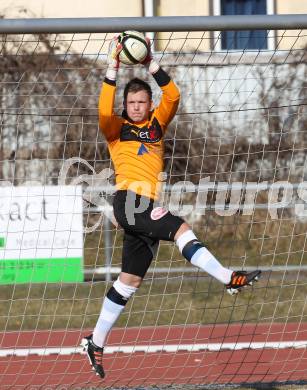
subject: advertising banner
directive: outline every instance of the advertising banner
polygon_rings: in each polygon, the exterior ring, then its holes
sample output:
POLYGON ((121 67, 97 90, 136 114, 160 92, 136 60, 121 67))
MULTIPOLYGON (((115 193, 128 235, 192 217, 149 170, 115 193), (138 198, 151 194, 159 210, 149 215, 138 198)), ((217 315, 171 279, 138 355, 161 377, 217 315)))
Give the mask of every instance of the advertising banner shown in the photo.
POLYGON ((12 187, 0 187, 0 284, 54 282, 78 282, 83 280, 83 237, 82 192, 81 186, 28 186, 12 187))

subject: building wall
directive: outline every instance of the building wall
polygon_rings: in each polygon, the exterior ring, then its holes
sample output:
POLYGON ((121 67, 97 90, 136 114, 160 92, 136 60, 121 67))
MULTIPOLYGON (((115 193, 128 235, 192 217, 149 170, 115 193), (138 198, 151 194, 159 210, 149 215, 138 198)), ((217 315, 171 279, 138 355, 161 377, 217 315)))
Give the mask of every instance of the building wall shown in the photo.
POLYGON ((142 0, 86 0, 88 1, 80 0, 15 0, 1 0, 0 5, 0 13, 4 13, 8 17, 23 17, 23 13, 19 10, 25 8, 30 11, 31 17, 48 17, 52 18, 57 17, 112 17, 129 16, 133 17, 142 16, 142 0))
POLYGON ((174 0, 160 0, 156 2, 156 8, 158 16, 169 16, 176 15, 174 16, 196 15, 209 15, 210 0, 180 0, 182 1, 174 0))
MULTIPOLYGON (((86 2, 82 0, 1 0, 0 5, 0 14, 4 14, 7 17, 102 17, 117 17, 126 16, 137 17, 143 15, 143 0, 89 0, 86 2), (24 11, 25 8, 29 11, 26 15, 24 11)), ((189 50, 208 51, 216 46, 212 40, 213 34, 208 32, 181 32, 170 35, 169 33, 160 33, 155 35, 158 40, 155 48, 161 52, 168 51, 180 53, 184 44, 184 51, 189 50)), ((214 5, 220 0, 154 0, 154 11, 155 15, 162 16, 209 15, 213 13, 214 5)), ((307 45, 307 31, 300 32, 301 37, 297 39, 299 31, 293 30, 291 31, 278 31, 275 33, 278 49, 285 50, 293 48, 300 48, 307 45)), ((280 14, 293 13, 299 14, 303 13, 307 14, 307 1, 299 0, 275 0, 275 13, 280 14)))
MULTIPOLYGON (((277 42, 280 41, 280 43, 278 46, 280 49, 299 48, 303 47, 307 45, 307 30, 293 30, 289 31, 278 31, 277 38, 277 42), (300 32, 301 37, 297 41, 297 37, 300 32)), ((307 1, 297 0, 286 1, 284 0, 276 0, 276 14, 307 14, 307 1)))
MULTIPOLYGON (((142 16, 143 8, 143 0, 89 0, 86 2, 83 0, 20 0, 1 0, 0 5, 0 13, 13 17, 22 17, 22 13, 19 12, 20 8, 25 8, 29 10, 33 16, 40 17, 102 17, 125 16, 142 16)), ((160 16, 209 15, 213 8, 213 3, 219 0, 153 0, 156 14, 160 16)), ((307 1, 303 0, 275 0, 275 12, 278 14, 307 14, 307 1)))
MULTIPOLYGON (((169 37, 169 33, 160 33, 156 36, 161 40, 156 48, 161 51, 168 50, 175 51, 180 53, 184 43, 185 49, 192 50, 196 48, 201 51, 208 51, 210 48, 210 41, 209 43, 210 34, 202 32, 177 32, 173 33, 170 40, 166 39, 169 37), (200 46, 199 45, 201 37, 203 40, 200 46)), ((180 0, 182 1, 174 0, 160 0, 156 2, 156 8, 155 6, 156 15, 161 16, 204 16, 210 15, 210 0, 180 0)))
POLYGON ((276 13, 279 14, 307 14, 307 2, 303 0, 277 0, 276 3, 276 13))

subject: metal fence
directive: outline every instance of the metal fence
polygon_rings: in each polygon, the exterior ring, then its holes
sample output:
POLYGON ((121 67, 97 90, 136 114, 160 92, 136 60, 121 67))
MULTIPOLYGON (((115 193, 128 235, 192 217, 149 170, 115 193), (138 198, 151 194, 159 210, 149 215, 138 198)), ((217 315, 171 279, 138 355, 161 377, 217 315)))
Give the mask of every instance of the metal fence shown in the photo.
MULTIPOLYGON (((225 196, 234 192, 238 192, 245 195, 249 192, 253 193, 253 198, 256 199, 258 193, 265 191, 269 194, 275 192, 275 199, 279 198, 277 202, 257 203, 246 203, 243 196, 239 196, 239 202, 234 205, 231 202, 231 195, 228 202, 224 203, 202 204, 201 213, 210 212, 232 212, 231 214, 246 212, 249 214, 255 210, 265 210, 274 213, 278 210, 289 209, 294 216, 295 214, 295 208, 299 207, 301 214, 295 217, 303 222, 307 220, 307 205, 304 199, 300 199, 297 194, 298 189, 307 189, 307 182, 296 183, 282 182, 269 183, 265 182, 261 183, 215 183, 195 185, 191 183, 187 183, 174 187, 165 184, 163 198, 169 199, 171 202, 165 205, 171 210, 175 208, 170 197, 172 192, 177 199, 176 207, 182 210, 182 200, 179 199, 184 195, 192 193, 207 195, 211 193, 223 192, 225 196), (291 197, 287 196, 287 190, 291 189, 291 197)), ((102 278, 108 281, 112 280, 112 275, 117 275, 120 271, 120 267, 112 267, 112 222, 107 216, 112 215, 112 208, 111 204, 106 204, 102 206, 89 207, 84 210, 84 214, 93 213, 100 213, 105 216, 102 225, 104 241, 104 248, 105 266, 85 270, 85 280, 91 280, 93 277, 102 278)), ((156 267, 153 269, 149 269, 148 273, 184 273, 191 274, 202 271, 195 267, 180 267, 166 268, 156 267)), ((307 265, 291 266, 274 266, 268 267, 262 267, 263 271, 280 272, 286 272, 307 271, 307 265)), ((105 186, 103 187, 88 187, 86 190, 88 194, 103 192, 107 196, 111 196, 116 191, 115 186, 105 186)), ((188 212, 191 223, 195 218, 195 213, 188 212)), ((245 267, 246 270, 254 268, 252 267, 245 267)), ((87 195, 88 199, 92 196, 87 195)))

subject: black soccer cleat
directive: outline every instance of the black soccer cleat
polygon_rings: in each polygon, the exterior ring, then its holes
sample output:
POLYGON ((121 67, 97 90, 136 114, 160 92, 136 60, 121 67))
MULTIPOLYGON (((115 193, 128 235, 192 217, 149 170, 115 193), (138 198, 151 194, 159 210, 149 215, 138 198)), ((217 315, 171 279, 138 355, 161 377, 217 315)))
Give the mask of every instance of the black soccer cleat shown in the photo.
POLYGON ((231 276, 231 280, 229 284, 226 285, 226 289, 229 294, 232 295, 236 294, 240 292, 241 288, 252 285, 254 281, 258 281, 259 278, 261 273, 261 270, 256 270, 251 272, 241 271, 234 271, 231 276))
POLYGON ((104 349, 95 345, 92 338, 92 334, 88 336, 83 338, 81 342, 81 346, 83 347, 83 351, 85 351, 88 357, 93 370, 97 373, 95 374, 99 376, 104 379, 105 375, 104 370, 102 364, 103 351, 104 349))

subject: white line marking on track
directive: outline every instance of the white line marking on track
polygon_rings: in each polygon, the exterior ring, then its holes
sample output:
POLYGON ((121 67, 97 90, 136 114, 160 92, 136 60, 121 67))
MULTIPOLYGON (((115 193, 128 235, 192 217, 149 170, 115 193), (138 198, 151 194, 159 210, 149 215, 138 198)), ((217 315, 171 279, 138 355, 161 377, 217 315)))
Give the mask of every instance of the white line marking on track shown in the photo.
MULTIPOLYGON (((155 345, 115 346, 109 346, 104 348, 104 354, 123 353, 129 354, 139 352, 147 353, 168 352, 179 352, 183 351, 187 352, 210 351, 216 352, 220 351, 249 349, 253 350, 262 349, 270 349, 307 348, 307 343, 306 339, 301 341, 291 341, 269 342, 249 342, 227 343, 188 344, 169 344, 155 345)), ((60 355, 83 354, 83 347, 47 347, 45 348, 14 348, 0 349, 0 357, 15 356, 27 356, 31 355, 48 356, 53 354, 60 355)))

